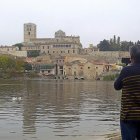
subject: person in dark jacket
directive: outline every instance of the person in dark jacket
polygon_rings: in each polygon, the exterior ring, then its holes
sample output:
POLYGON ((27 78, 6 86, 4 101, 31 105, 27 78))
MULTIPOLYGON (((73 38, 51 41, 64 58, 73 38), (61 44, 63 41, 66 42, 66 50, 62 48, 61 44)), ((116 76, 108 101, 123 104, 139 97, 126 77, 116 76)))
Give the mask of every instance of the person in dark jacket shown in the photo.
POLYGON ((121 130, 122 140, 135 140, 137 137, 137 140, 140 140, 140 45, 136 45, 130 48, 130 54, 131 66, 127 66, 123 68, 119 76, 114 83, 114 88, 117 90, 122 90, 121 105, 120 124, 121 130))

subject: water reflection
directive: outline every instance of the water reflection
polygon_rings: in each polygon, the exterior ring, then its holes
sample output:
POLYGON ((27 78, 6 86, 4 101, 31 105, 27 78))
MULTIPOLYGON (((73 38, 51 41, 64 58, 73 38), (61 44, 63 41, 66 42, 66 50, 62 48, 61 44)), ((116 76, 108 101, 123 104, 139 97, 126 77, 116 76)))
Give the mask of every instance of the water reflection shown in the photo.
POLYGON ((72 139, 76 139, 80 138, 81 139, 87 136, 95 136, 105 134, 112 130, 115 130, 119 128, 119 118, 120 98, 121 94, 120 94, 113 89, 113 82, 93 81, 85 81, 75 80, 77 81, 69 80, 27 80, 23 81, 15 80, 1 80, 0 85, 0 119, 4 122, 0 128, 0 133, 3 139, 7 139, 7 135, 10 136, 10 139, 15 139, 15 136, 18 136, 17 139, 36 139, 40 140, 46 139, 46 134, 48 139, 72 139), (11 100, 14 96, 16 100, 11 100), (9 127, 9 129, 6 128, 9 127))

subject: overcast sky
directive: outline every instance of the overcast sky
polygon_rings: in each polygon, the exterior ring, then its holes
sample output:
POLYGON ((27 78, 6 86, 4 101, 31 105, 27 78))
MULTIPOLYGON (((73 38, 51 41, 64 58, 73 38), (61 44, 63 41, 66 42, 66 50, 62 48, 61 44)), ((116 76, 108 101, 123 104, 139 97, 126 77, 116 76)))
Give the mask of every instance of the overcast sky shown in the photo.
POLYGON ((134 42, 140 39, 140 0, 0 0, 0 45, 14 45, 12 44, 23 42, 23 24, 31 22, 37 24, 37 38, 54 38, 54 33, 60 29, 64 31, 67 36, 76 35, 80 36, 81 44, 82 42, 83 47, 88 47, 90 43, 95 46, 104 39, 109 40, 116 34, 116 37, 120 36, 122 42, 123 40, 130 41, 130 40, 134 42))

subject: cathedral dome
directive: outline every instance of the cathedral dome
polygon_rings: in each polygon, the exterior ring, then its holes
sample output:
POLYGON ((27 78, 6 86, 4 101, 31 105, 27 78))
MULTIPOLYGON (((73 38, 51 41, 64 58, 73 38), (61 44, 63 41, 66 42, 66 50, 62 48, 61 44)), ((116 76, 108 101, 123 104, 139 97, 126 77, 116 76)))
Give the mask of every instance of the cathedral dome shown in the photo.
POLYGON ((66 36, 65 32, 61 31, 63 30, 58 30, 60 31, 55 32, 55 38, 58 37, 62 37, 66 36))

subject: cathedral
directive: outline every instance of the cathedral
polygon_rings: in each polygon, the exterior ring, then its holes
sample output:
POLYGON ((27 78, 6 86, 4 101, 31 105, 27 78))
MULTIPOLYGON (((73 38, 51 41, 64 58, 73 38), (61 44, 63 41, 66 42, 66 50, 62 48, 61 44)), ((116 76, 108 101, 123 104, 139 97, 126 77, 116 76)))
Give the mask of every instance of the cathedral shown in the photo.
POLYGON ((26 23, 28 24, 24 24, 24 42, 21 44, 25 45, 22 47, 22 50, 27 51, 29 53, 31 51, 36 50, 40 51, 40 56, 41 54, 52 55, 75 55, 80 54, 80 52, 82 49, 82 45, 80 41, 80 37, 78 36, 66 36, 66 33, 61 30, 55 32, 54 38, 36 38, 36 25, 33 23, 26 23))

